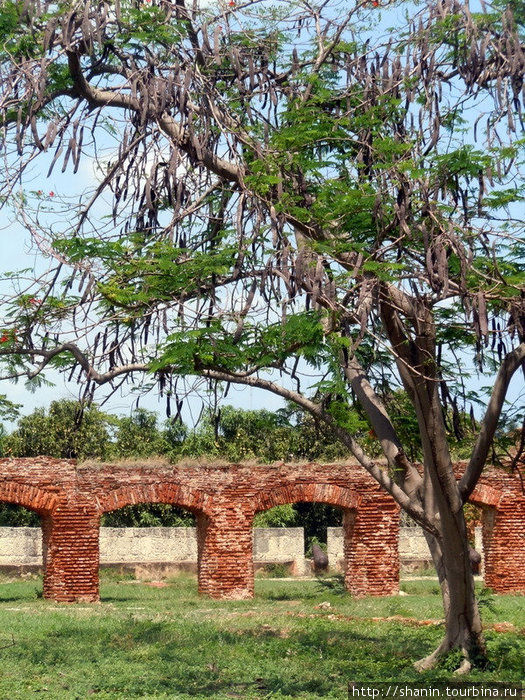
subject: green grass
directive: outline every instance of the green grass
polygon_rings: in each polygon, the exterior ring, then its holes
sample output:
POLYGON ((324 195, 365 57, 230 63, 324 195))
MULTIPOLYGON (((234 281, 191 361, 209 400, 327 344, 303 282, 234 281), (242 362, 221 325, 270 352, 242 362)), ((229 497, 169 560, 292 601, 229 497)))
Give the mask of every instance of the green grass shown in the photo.
MULTIPOLYGON (((41 582, 37 580, 0 583, 0 700, 47 698, 53 699, 204 698, 345 698, 348 681, 426 681, 451 679, 447 665, 424 676, 414 673, 411 663, 434 648, 442 632, 441 624, 417 625, 417 620, 440 620, 440 602, 433 581, 415 581, 404 584, 409 596, 355 600, 319 589, 316 581, 300 582, 259 579, 256 583, 256 599, 245 601, 214 601, 197 596, 195 579, 178 577, 167 588, 155 588, 141 583, 117 582, 110 577, 103 580, 100 604, 61 605, 40 599, 41 582), (329 601, 330 607, 316 607, 329 601)), ((472 674, 471 680, 521 680, 525 645, 525 598, 517 596, 493 596, 493 609, 486 614, 487 623, 506 621, 516 629, 502 633, 487 628, 487 645, 493 661, 489 670, 472 674)))

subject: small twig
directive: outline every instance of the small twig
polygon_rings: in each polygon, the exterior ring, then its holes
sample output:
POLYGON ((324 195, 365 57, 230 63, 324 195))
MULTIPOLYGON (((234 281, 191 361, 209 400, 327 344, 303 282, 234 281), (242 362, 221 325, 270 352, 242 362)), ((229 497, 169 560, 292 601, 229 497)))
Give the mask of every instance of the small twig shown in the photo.
POLYGON ((16 641, 15 641, 13 633, 11 633, 11 639, 12 639, 11 643, 0 646, 0 650, 12 647, 16 645, 16 641))

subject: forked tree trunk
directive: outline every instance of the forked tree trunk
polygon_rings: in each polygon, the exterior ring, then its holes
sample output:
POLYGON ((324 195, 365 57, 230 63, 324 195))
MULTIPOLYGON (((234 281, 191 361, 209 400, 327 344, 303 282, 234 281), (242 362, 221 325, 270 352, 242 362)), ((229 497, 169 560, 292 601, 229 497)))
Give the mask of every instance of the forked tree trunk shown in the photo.
POLYGON ((416 668, 423 670, 433 667, 443 655, 457 647, 464 658, 456 672, 467 673, 473 665, 481 662, 486 657, 478 606, 476 602, 473 576, 470 564, 467 533, 463 510, 463 500, 453 468, 438 389, 440 381, 436 356, 436 330, 430 305, 425 298, 407 300, 402 295, 397 301, 412 325, 411 330, 403 323, 387 292, 382 305, 382 316, 394 349, 401 378, 416 412, 425 467, 421 495, 427 517, 440 534, 436 540, 430 537, 431 551, 441 585, 446 626, 445 637, 433 653, 416 663, 416 668))

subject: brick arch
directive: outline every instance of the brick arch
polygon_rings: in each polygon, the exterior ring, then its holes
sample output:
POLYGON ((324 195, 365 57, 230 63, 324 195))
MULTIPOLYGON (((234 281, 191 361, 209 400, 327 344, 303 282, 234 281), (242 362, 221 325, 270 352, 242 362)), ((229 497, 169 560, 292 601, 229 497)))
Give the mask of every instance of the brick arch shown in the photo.
POLYGON ((168 483, 142 484, 121 486, 97 498, 98 512, 101 514, 131 505, 150 503, 164 503, 183 508, 197 515, 202 514, 206 515, 210 509, 211 497, 201 491, 180 485, 168 483))
POLYGON ((58 500, 56 493, 50 492, 28 484, 19 484, 15 482, 5 482, 0 485, 0 502, 10 503, 16 505, 24 507, 41 515, 45 515, 49 514, 56 508, 58 500))
POLYGON ((301 502, 319 502, 346 509, 357 509, 361 503, 361 497, 359 493, 348 487, 342 487, 332 484, 318 484, 306 483, 304 484, 291 484, 266 491, 258 494, 255 500, 254 514, 268 509, 278 505, 301 502))
MULTIPOLYGON (((199 469, 183 464, 153 470, 141 465, 76 465, 75 461, 38 458, 0 458, 0 500, 24 506, 41 514, 45 548, 44 597, 62 601, 98 599, 99 525, 101 513, 138 503, 167 503, 184 508, 197 515, 199 579, 199 590, 215 597, 249 597, 253 594, 252 523, 254 513, 282 504, 301 502, 320 502, 342 508, 347 587, 355 595, 382 595, 396 593, 398 568, 397 547, 398 509, 395 503, 359 465, 342 463, 330 464, 293 464, 277 463, 269 465, 202 464, 199 469)), ((519 478, 507 472, 488 468, 484 473, 470 500, 483 507, 486 584, 498 592, 525 591, 525 549, 523 535, 525 500, 519 478)), ((463 473, 464 465, 457 465, 458 477, 463 473)))

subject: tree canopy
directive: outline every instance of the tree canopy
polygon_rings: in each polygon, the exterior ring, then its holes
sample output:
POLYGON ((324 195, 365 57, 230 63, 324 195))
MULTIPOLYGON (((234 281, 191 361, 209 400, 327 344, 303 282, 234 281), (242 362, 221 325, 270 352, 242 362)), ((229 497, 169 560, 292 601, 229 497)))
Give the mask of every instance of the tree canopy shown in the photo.
POLYGON ((25 376, 35 383, 50 366, 82 379, 87 399, 97 386, 142 380, 166 396, 168 412, 179 413, 189 377, 226 388, 232 383, 263 388, 293 402, 327 425, 369 472, 426 531, 442 585, 448 631, 437 652, 419 664, 426 668, 451 647, 461 647, 467 671, 474 656, 483 656, 481 628, 468 567, 468 545, 462 509, 486 462, 511 379, 525 360, 524 225, 517 212, 524 195, 521 173, 524 54, 522 5, 512 2, 481 3, 477 12, 458 0, 406 3, 307 1, 203 5, 175 1, 66 3, 7 0, 0 9, 0 74, 3 147, 7 176, 3 192, 51 267, 37 279, 17 278, 16 293, 4 295, 0 354, 6 379, 25 376), (482 422, 462 478, 455 479, 448 440, 469 408, 468 374, 488 372, 491 384, 482 422), (86 158, 99 164, 100 179, 95 189, 69 201, 66 194, 19 188, 37 160, 75 175, 86 158), (424 471, 417 468, 389 410, 400 386, 406 391, 415 417, 424 471), (376 437, 389 467, 385 468, 359 439, 365 420, 376 437))

